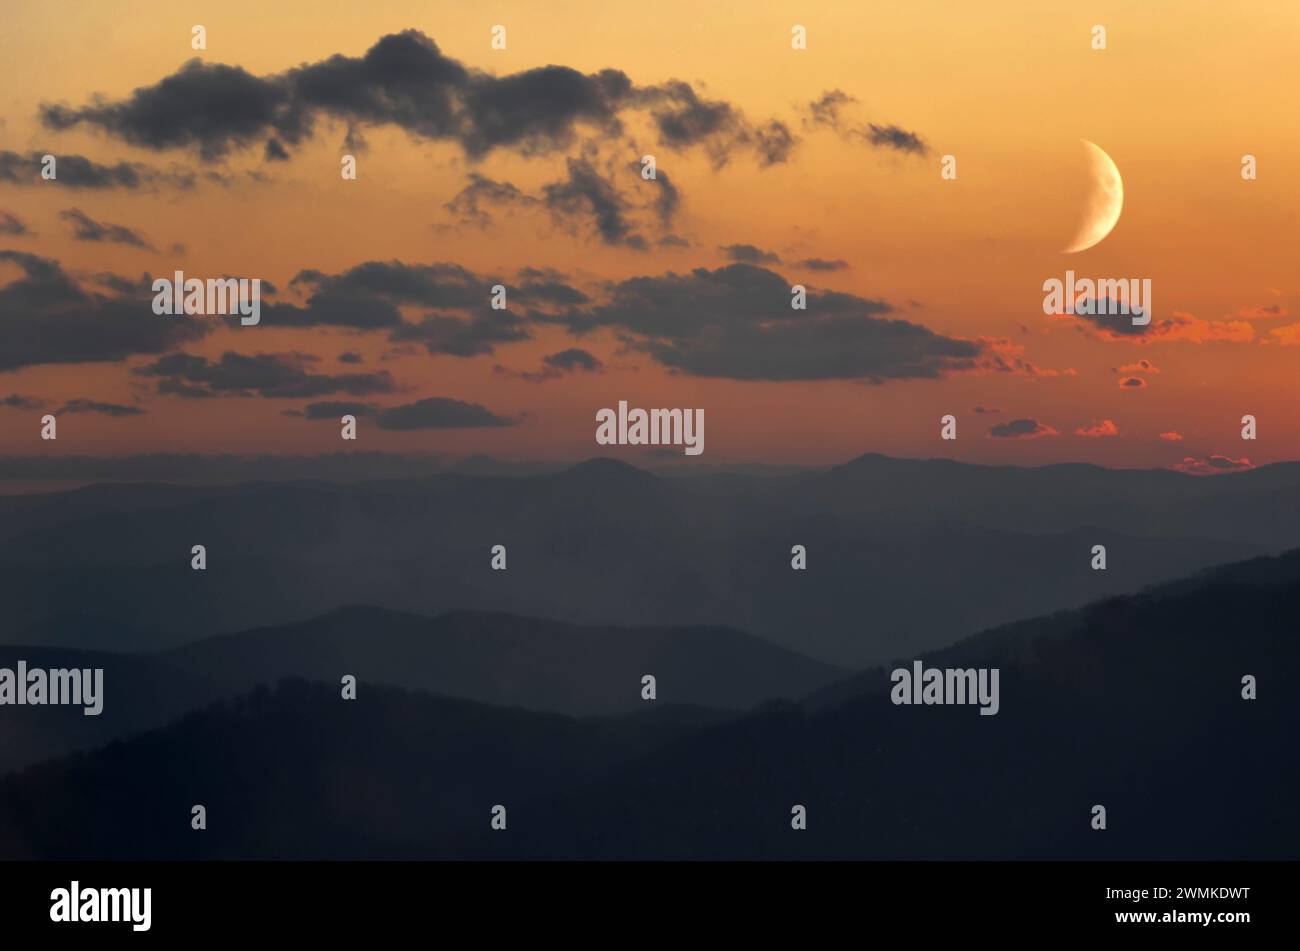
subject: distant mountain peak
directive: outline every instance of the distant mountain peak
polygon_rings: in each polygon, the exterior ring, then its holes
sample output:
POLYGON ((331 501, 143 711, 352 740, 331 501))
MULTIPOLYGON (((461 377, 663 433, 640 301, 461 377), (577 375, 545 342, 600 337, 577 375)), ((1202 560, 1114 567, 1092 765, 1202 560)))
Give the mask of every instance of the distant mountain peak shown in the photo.
POLYGON ((613 479, 635 479, 643 481, 659 481, 654 474, 618 459, 602 456, 583 461, 561 472, 562 477, 596 478, 613 479))

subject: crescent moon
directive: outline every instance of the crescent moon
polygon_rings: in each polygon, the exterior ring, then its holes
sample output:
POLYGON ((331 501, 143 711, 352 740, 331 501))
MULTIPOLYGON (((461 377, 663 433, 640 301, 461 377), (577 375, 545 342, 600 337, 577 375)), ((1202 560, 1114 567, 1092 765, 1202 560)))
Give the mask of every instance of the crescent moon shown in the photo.
POLYGON ((1104 239, 1115 226, 1121 215, 1123 200, 1123 183, 1117 166, 1106 152, 1090 141, 1082 140, 1090 159, 1092 185, 1085 214, 1074 241, 1064 249, 1064 253, 1075 253, 1092 247, 1104 239))

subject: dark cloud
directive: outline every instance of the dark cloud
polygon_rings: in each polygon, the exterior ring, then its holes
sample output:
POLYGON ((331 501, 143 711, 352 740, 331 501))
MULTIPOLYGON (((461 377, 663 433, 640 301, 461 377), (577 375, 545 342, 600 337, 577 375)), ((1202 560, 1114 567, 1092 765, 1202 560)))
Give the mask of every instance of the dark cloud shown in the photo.
POLYGON ((187 190, 195 187, 196 179, 192 173, 177 170, 161 171, 140 163, 120 162, 114 165, 104 165, 79 155, 35 152, 23 155, 10 151, 0 151, 0 182, 21 185, 61 186, 75 189, 98 190, 121 189, 133 191, 155 189, 161 185, 187 190), (42 178, 42 159, 45 154, 53 154, 55 158, 55 178, 48 181, 42 178))
POLYGON ((1106 297, 1095 299, 1086 296, 1078 298, 1072 309, 1073 315, 1094 324, 1105 331, 1107 335, 1115 335, 1129 337, 1141 337, 1153 330, 1152 323, 1134 324, 1131 318, 1144 314, 1140 308, 1130 309, 1128 302, 1124 300, 1112 301, 1106 297))
POLYGON ((207 159, 219 158, 233 147, 248 145, 273 131, 293 143, 309 132, 310 115, 293 101, 291 91, 284 81, 263 80, 238 67, 206 62, 195 58, 153 86, 137 88, 126 100, 98 101, 79 109, 43 103, 40 113, 43 124, 53 130, 66 130, 83 123, 95 126, 134 145, 157 150, 180 147, 194 147, 207 159))
POLYGON ((572 306, 586 303, 590 300, 586 294, 567 283, 568 276, 552 269, 541 269, 526 267, 519 270, 517 275, 520 280, 520 290, 523 297, 530 301, 537 301, 560 306, 572 306))
POLYGON ((209 161, 262 141, 267 158, 279 158, 314 134, 318 118, 330 118, 346 124, 349 144, 356 146, 366 126, 394 125, 419 138, 455 142, 473 159, 507 147, 527 155, 567 149, 583 126, 609 138, 622 135, 621 115, 628 110, 651 110, 665 145, 684 148, 707 142, 716 160, 738 145, 753 148, 764 165, 784 159, 794 141, 787 128, 776 121, 752 128, 728 102, 702 100, 687 82, 637 88, 624 72, 611 68, 588 74, 563 66, 549 65, 499 77, 469 68, 444 54, 433 40, 414 29, 381 37, 362 57, 337 55, 272 75, 257 77, 242 68, 193 59, 170 75, 119 100, 97 99, 81 107, 43 103, 40 114, 45 127, 63 131, 86 123, 134 145, 152 149, 190 148, 209 161))
POLYGON ((11 393, 10 395, 0 400, 0 406, 16 409, 25 410, 38 410, 47 405, 47 401, 40 398, 15 393, 11 393))
POLYGON ((389 335, 394 343, 416 342, 424 345, 429 353, 438 353, 460 357, 469 357, 492 353, 496 345, 522 341, 532 337, 525 320, 506 311, 488 311, 467 320, 444 315, 430 315, 415 323, 404 324, 389 335))
POLYGON ((129 279, 110 272, 98 272, 89 279, 94 283, 119 295, 129 295, 138 293, 141 287, 150 287, 152 282, 147 274, 135 279, 129 279))
POLYGON ((756 126, 749 123, 739 109, 722 100, 709 100, 701 98, 689 83, 673 81, 643 93, 643 98, 657 104, 651 112, 662 142, 674 148, 683 150, 702 145, 716 166, 723 166, 737 149, 749 149, 755 152, 762 167, 786 162, 798 140, 784 123, 773 119, 756 126))
POLYGON ((63 405, 57 412, 62 414, 94 413, 116 417, 143 415, 145 411, 139 407, 84 399, 72 399, 63 405))
POLYGON ((353 351, 348 351, 339 354, 337 358, 339 362, 350 364, 361 364, 363 361, 361 354, 353 351))
POLYGON ((380 410, 373 404, 343 401, 323 401, 309 404, 300 411, 290 410, 284 411, 284 415, 301 416, 311 420, 330 419, 338 419, 346 414, 361 418, 373 416, 380 410))
POLYGON ((266 143, 264 150, 264 159, 269 162, 280 161, 288 161, 290 156, 283 144, 274 138, 269 138, 266 143))
POLYGON ((993 425, 988 432, 990 436, 996 438, 1017 439, 1021 440, 1058 435, 1057 430, 1033 418, 1020 418, 993 425))
POLYGON ((494 220, 490 208, 534 207, 540 204, 540 200, 525 193, 511 183, 497 181, 471 171, 468 183, 445 207, 462 223, 486 227, 494 220))
POLYGON ((344 152, 355 155, 366 154, 369 150, 368 141, 363 133, 353 123, 348 123, 347 131, 342 144, 344 152))
POLYGON ((241 68, 192 60, 175 73, 116 102, 93 103, 80 109, 48 105, 41 108, 45 126, 61 130, 83 122, 95 125, 138 146, 156 149, 190 147, 211 160, 260 140, 275 140, 281 148, 294 146, 313 134, 316 117, 323 115, 346 122, 353 145, 363 126, 396 125, 421 138, 456 140, 470 155, 479 156, 498 146, 510 145, 525 150, 541 150, 567 142, 579 120, 610 128, 632 87, 626 76, 613 70, 591 75, 552 65, 500 78, 474 72, 442 54, 433 41, 415 30, 384 36, 361 57, 335 56, 274 75, 257 78, 241 68))
POLYGON ((822 96, 808 104, 808 109, 811 125, 823 125, 839 131, 843 128, 841 113, 845 108, 857 102, 855 98, 838 89, 823 92, 822 96))
POLYGON ((924 142, 916 133, 902 129, 894 125, 878 125, 870 122, 865 134, 867 139, 873 146, 890 148, 898 151, 920 155, 928 155, 928 148, 924 142))
POLYGON ((67 276, 56 261, 30 254, 5 250, 0 252, 0 260, 18 264, 24 276, 0 288, 0 325, 3 329, 3 344, 0 348, 0 371, 35 365, 117 361, 132 355, 162 353, 204 337, 216 324, 199 319, 158 316, 152 312, 152 294, 145 280, 127 290, 124 286, 109 294, 87 290, 67 276))
POLYGON ((302 270, 292 279, 291 285, 312 290, 313 296, 328 294, 343 296, 378 297, 394 303, 440 308, 470 308, 485 305, 489 301, 492 282, 477 276, 460 265, 452 263, 434 263, 426 265, 409 265, 396 260, 365 262, 337 275, 329 275, 316 270, 302 270))
POLYGON ((620 334, 629 348, 649 354, 663 365, 693 375, 750 380, 854 379, 877 383, 890 379, 933 378, 949 372, 976 368, 986 346, 979 342, 945 337, 908 321, 878 317, 894 310, 889 303, 831 291, 808 291, 805 310, 793 310, 790 282, 770 270, 747 264, 734 264, 713 271, 701 267, 689 273, 633 278, 611 286, 609 303, 583 310, 573 309, 552 319, 579 334, 604 326, 620 334))
POLYGON ((648 244, 633 221, 633 212, 652 212, 661 229, 670 227, 680 205, 681 195, 666 174, 659 173, 653 182, 642 179, 638 162, 627 165, 628 181, 634 174, 644 190, 654 189, 649 204, 636 204, 618 190, 612 174, 602 174, 595 165, 596 151, 589 147, 584 157, 568 159, 566 178, 546 185, 538 195, 528 194, 512 184, 471 173, 468 184, 445 206, 459 224, 485 228, 493 223, 497 211, 546 209, 559 226, 575 232, 588 230, 606 244, 645 250, 648 244))
POLYGON ((780 263, 780 257, 776 253, 763 250, 751 244, 732 244, 719 247, 732 262, 755 264, 780 263))
POLYGON ((1131 376, 1122 378, 1118 381, 1121 388, 1134 389, 1145 388, 1148 384, 1144 378, 1131 376))
POLYGON ((208 398, 222 396, 281 398, 315 397, 338 393, 360 396, 394 391, 396 387, 388 371, 331 375, 312 372, 310 368, 319 358, 301 353, 247 355, 227 351, 215 363, 204 357, 186 353, 170 354, 133 371, 136 375, 158 379, 157 393, 188 398, 208 398))
POLYGON ((803 269, 820 272, 833 272, 848 269, 849 265, 846 261, 839 259, 805 258, 796 265, 803 269))
POLYGON ((14 215, 8 212, 0 211, 0 235, 13 236, 27 236, 31 234, 30 230, 24 222, 14 215))
POLYGON ((294 328, 303 328, 319 326, 334 326, 360 330, 372 330, 396 328, 402 325, 402 317, 397 305, 379 294, 348 293, 341 290, 322 289, 309 295, 304 306, 285 301, 262 304, 262 324, 294 328))
POLYGON ((334 326, 360 330, 374 330, 401 327, 402 317, 397 305, 380 294, 350 293, 344 289, 323 288, 310 294, 303 306, 286 301, 262 302, 262 324, 294 328, 322 326, 334 326))
POLYGON ((772 119, 754 128, 752 139, 759 158, 759 164, 764 167, 787 162, 798 140, 786 124, 778 120, 772 119))
POLYGON ((631 278, 614 284, 610 303, 594 310, 601 323, 623 327, 639 334, 683 339, 707 335, 714 326, 738 324, 755 327, 767 324, 802 323, 815 314, 884 313, 892 309, 887 303, 832 293, 809 293, 806 311, 791 308, 791 284, 780 275, 768 269, 747 264, 733 264, 717 269, 697 268, 686 274, 669 273, 662 275, 631 278))
POLYGON ((59 218, 72 224, 74 238, 81 241, 115 243, 153 251, 152 246, 136 231, 124 226, 96 221, 77 208, 71 208, 60 212, 59 218))
POLYGON ((430 397, 410 403, 382 409, 377 413, 377 424, 381 430, 404 431, 422 429, 447 429, 515 426, 516 420, 494 414, 482 405, 441 397, 430 397))
POLYGON ((928 146, 918 134, 891 124, 878 124, 872 121, 863 126, 849 121, 842 114, 859 101, 841 90, 836 89, 827 92, 807 105, 808 118, 804 125, 828 127, 846 139, 865 142, 875 148, 885 148, 923 156, 928 154, 928 146))
POLYGON ((601 240, 608 245, 628 247, 637 250, 647 250, 648 246, 645 238, 637 232, 627 216, 628 205, 610 181, 600 174, 588 159, 571 157, 567 161, 568 178, 546 185, 543 190, 544 203, 558 223, 570 224, 590 219, 601 240))
POLYGON ((515 147, 526 154, 550 152, 567 147, 573 140, 577 123, 585 123, 612 135, 622 130, 617 116, 633 95, 633 86, 626 74, 612 68, 588 75, 567 67, 550 65, 498 78, 478 73, 471 75, 462 92, 462 133, 459 140, 470 156, 478 157, 500 146, 515 147))
POLYGON ((680 207, 681 197, 679 190, 674 186, 666 173, 660 170, 656 170, 656 176, 653 182, 659 189, 654 205, 662 227, 667 228, 671 226, 680 207))
POLYGON ((496 372, 516 376, 532 383, 541 383, 560 378, 572 372, 598 372, 603 366, 602 362, 591 353, 581 348, 571 348, 544 356, 543 365, 538 371, 532 372, 527 371, 515 374, 500 365, 494 368, 496 372))
POLYGON ((240 173, 227 173, 214 168, 209 168, 200 172, 199 177, 208 182, 223 188, 230 188, 242 181, 251 182, 255 184, 266 184, 275 181, 260 170, 253 169, 245 170, 240 173))
POLYGON ((408 265, 398 261, 365 262, 337 275, 331 275, 315 270, 302 270, 289 282, 294 289, 307 292, 307 303, 302 306, 286 302, 263 305, 263 322, 292 327, 337 326, 363 330, 394 330, 404 326, 399 306, 457 309, 478 309, 489 305, 491 283, 454 264, 408 265))
POLYGON ((507 298, 523 302, 536 317, 525 318, 491 307, 493 286, 504 281, 476 274, 451 262, 417 265, 394 261, 369 261, 335 275, 315 270, 300 271, 291 282, 293 289, 306 294, 305 303, 278 302, 263 306, 263 323, 292 327, 328 325, 387 332, 394 344, 421 344, 428 352, 467 357, 492 353, 495 346, 529 339, 531 319, 546 319, 550 310, 586 304, 589 296, 568 284, 563 273, 526 267, 518 271, 519 285, 507 288, 507 298), (401 308, 422 309, 423 315, 404 318, 401 308))
POLYGON ((665 85, 659 95, 668 102, 653 113, 663 142, 676 147, 689 147, 702 142, 715 141, 721 138, 735 138, 743 133, 743 121, 739 112, 726 101, 701 99, 690 84, 678 80, 665 85))
POLYGON ((972 408, 972 412, 982 415, 987 414, 1000 414, 1004 411, 998 408, 987 407, 980 405, 978 405, 972 408))
POLYGON ((545 356, 543 362, 548 366, 567 371, 579 370, 594 371, 601 367, 601 361, 589 352, 579 348, 571 348, 545 356))

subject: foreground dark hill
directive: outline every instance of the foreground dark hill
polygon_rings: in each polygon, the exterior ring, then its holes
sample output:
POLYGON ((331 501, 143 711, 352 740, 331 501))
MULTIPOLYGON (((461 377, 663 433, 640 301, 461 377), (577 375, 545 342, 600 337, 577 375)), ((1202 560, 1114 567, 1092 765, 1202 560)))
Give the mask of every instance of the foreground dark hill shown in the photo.
POLYGON ((867 672, 800 703, 769 704, 735 719, 663 707, 632 717, 573 719, 371 688, 356 702, 341 702, 333 685, 290 685, 192 715, 164 729, 0 779, 0 854, 45 857, 299 856, 629 858, 1300 858, 1300 759, 1292 755, 1300 698, 1290 687, 1300 673, 1300 551, 1232 566, 1090 607, 989 631, 924 659, 928 665, 1000 668, 999 714, 981 717, 976 706, 894 706, 887 668, 867 672), (188 811, 195 802, 209 806, 209 829, 191 832, 188 811), (507 805, 508 830, 490 830, 490 809, 507 805), (1241 699, 1241 677, 1258 678, 1258 700, 1241 699), (808 809, 807 831, 789 827, 795 803, 808 809), (1090 829, 1093 805, 1107 808, 1106 830, 1090 829))
POLYGON ((30 705, 0 705, 0 773, 79 750, 95 748, 118 738, 163 725, 187 712, 205 707, 227 692, 201 672, 188 672, 158 657, 85 650, 0 645, 0 668, 16 670, 19 661, 25 661, 30 669, 103 669, 101 713, 85 716, 82 706, 30 705))
POLYGON ((578 719, 432 697, 388 687, 371 687, 360 701, 343 702, 334 687, 286 680, 273 691, 263 688, 124 743, 0 778, 0 859, 61 857, 318 858, 400 857, 414 855, 453 857, 452 835, 488 822, 492 804, 513 802, 520 793, 574 789, 681 734, 719 720, 720 713, 693 708, 665 706, 622 717, 578 719), (207 808, 208 830, 191 830, 191 808, 197 803, 207 808))
POLYGON ((185 713, 291 676, 338 685, 345 673, 356 677, 363 691, 380 684, 544 712, 603 714, 644 710, 642 677, 654 675, 658 702, 741 712, 772 698, 799 698, 844 677, 847 672, 809 659, 732 629, 587 627, 496 613, 459 612, 430 618, 357 605, 292 625, 219 636, 157 654, 120 654, 52 648, 0 646, 0 667, 14 668, 21 658, 32 668, 103 668, 104 707, 98 716, 84 716, 80 707, 0 707, 0 773, 164 725, 185 713))
POLYGON ((1299 551, 1215 570, 1168 586, 984 633, 926 658, 927 667, 1000 667, 1000 713, 985 718, 972 706, 897 706, 890 702, 889 668, 865 672, 800 704, 779 707, 681 740, 578 796, 538 803, 548 822, 521 831, 520 854, 545 856, 911 858, 1300 858, 1300 817, 1293 805, 1300 788, 1300 758, 1289 754, 1300 719, 1300 697, 1289 687, 1300 674, 1300 555, 1299 551), (809 808, 808 832, 792 833, 787 817, 794 802, 809 808), (1259 699, 1242 699, 1242 676, 1257 677, 1259 699), (1091 829, 1092 806, 1107 807, 1107 829, 1091 829), (626 821, 628 800, 635 802, 636 822, 626 821))
POLYGON ((866 457, 826 472, 778 476, 659 477, 612 460, 594 460, 562 472, 513 477, 457 474, 350 485, 302 482, 219 487, 97 486, 65 494, 0 499, 0 592, 9 613, 5 641, 119 650, 156 649, 257 626, 287 624, 356 603, 428 615, 454 610, 498 611, 588 624, 730 626, 836 665, 862 668, 896 654, 940 647, 984 628, 1139 589, 1210 565, 1276 551, 1300 538, 1300 465, 1282 465, 1204 480, 1171 472, 1065 466, 1025 469, 866 457), (190 551, 198 543, 207 548, 207 570, 190 570, 190 551), (1091 570, 1091 549, 1107 546, 1108 570, 1091 570), (808 570, 791 570, 792 546, 807 548, 808 570), (507 570, 491 570, 492 546, 507 547, 507 570))

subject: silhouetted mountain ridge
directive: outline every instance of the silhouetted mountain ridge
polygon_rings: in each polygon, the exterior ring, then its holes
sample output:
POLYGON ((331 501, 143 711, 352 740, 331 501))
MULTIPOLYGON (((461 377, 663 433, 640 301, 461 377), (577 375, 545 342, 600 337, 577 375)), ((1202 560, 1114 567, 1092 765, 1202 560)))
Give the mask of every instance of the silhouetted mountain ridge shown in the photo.
POLYGON ((166 652, 160 658, 188 672, 199 673, 233 692, 290 676, 336 683, 345 672, 371 683, 381 683, 493 703, 576 715, 636 710, 642 706, 642 677, 652 674, 660 701, 740 711, 772 697, 798 698, 845 675, 844 670, 817 662, 739 631, 721 627, 594 627, 512 615, 501 612, 457 611, 431 618, 369 606, 346 606, 302 623, 214 637, 166 652))
POLYGON ((661 478, 615 459, 595 459, 559 472, 519 476, 449 474, 352 484, 294 483, 139 491, 129 486, 0 501, 0 594, 9 608, 11 641, 26 630, 62 646, 103 647, 94 630, 81 632, 49 619, 67 603, 125 633, 146 632, 172 645, 261 625, 289 624, 354 602, 431 616, 454 610, 495 610, 580 624, 732 627, 838 666, 865 667, 902 652, 933 649, 976 631, 1185 575, 1201 567, 1280 550, 1300 538, 1300 466, 1203 479, 1161 470, 1108 470, 1080 465, 1024 469, 864 456, 834 470, 783 476, 708 475, 661 478), (1091 548, 1107 546, 1108 570, 1091 571, 1091 548), (207 570, 190 570, 191 548, 207 548, 207 570), (793 546, 807 550, 807 571, 791 570, 793 546), (496 544, 507 549, 507 570, 491 569, 496 544))
POLYGON ((0 723, 0 773, 155 727, 216 700, 293 677, 339 685, 344 675, 355 676, 363 693, 381 684, 544 712, 607 714, 645 710, 643 676, 653 676, 656 703, 739 712, 771 698, 797 698, 844 676, 848 672, 807 658, 738 631, 720 627, 638 628, 580 626, 495 612, 454 612, 432 618, 367 606, 347 606, 299 623, 222 635, 154 654, 111 653, 32 646, 0 646, 0 666, 13 667, 20 658, 34 668, 104 668, 104 709, 98 716, 84 717, 80 708, 10 707, 0 723))
POLYGON ((340 700, 337 686, 290 683, 186 717, 167 728, 0 779, 0 855, 35 857, 230 857, 691 858, 1296 858, 1300 851, 1300 816, 1294 808, 1300 761, 1288 755, 1300 717, 1300 699, 1290 687, 1300 673, 1300 551, 1199 574, 1182 582, 999 629, 920 658, 926 666, 988 666, 1000 669, 999 714, 981 717, 975 705, 893 705, 887 665, 856 677, 850 690, 800 703, 764 704, 748 715, 727 719, 682 712, 666 723, 652 715, 575 719, 370 687, 355 701, 340 700), (189 830, 189 806, 199 801, 210 810, 207 831, 189 830), (491 808, 508 808, 508 829, 491 831, 491 808), (790 828, 795 804, 807 808, 807 830, 790 828), (1245 675, 1258 678, 1258 699, 1242 699, 1245 675), (1108 810, 1105 831, 1091 827, 1096 804, 1108 810))

